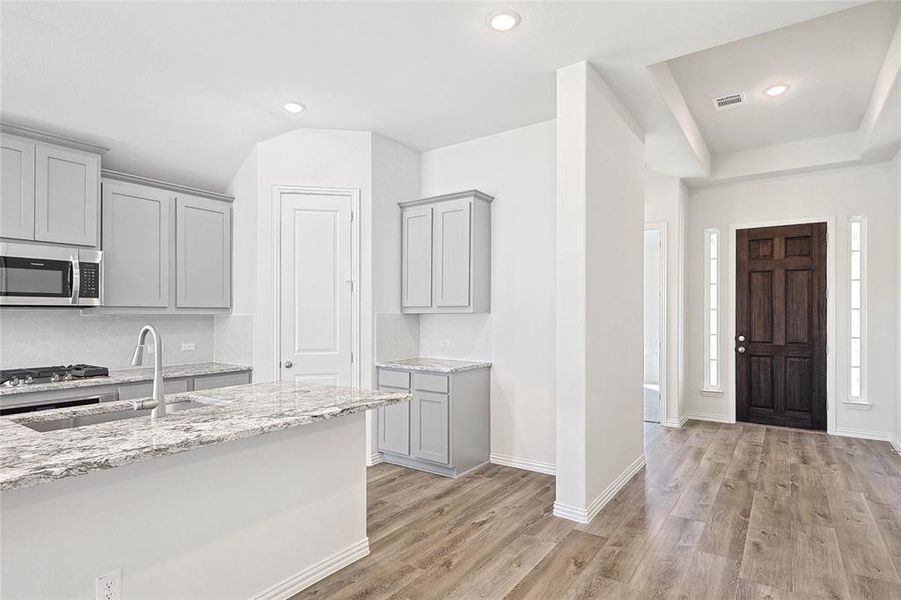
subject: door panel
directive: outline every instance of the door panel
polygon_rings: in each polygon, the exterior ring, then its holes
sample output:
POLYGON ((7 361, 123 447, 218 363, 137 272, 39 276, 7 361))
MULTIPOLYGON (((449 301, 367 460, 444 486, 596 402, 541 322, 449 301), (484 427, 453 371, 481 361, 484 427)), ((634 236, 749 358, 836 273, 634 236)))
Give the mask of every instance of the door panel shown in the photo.
POLYGON ((415 207, 406 209, 402 213, 403 254, 402 259, 402 306, 412 308, 426 308, 432 306, 432 207, 415 207))
POLYGON ((765 424, 825 430, 826 421, 826 223, 741 230, 737 231, 736 299, 736 335, 745 337, 745 341, 736 341, 736 412, 738 420, 765 424))
MULTIPOLYGON (((410 455, 410 402, 404 402, 380 408, 378 408, 378 450, 408 456, 410 455)), ((379 387, 380 390, 393 392, 406 391, 396 389, 379 387)))
POLYGON ((436 294, 435 305, 443 307, 465 307, 470 305, 470 241, 471 226, 470 222, 471 206, 469 200, 455 200, 437 204, 434 208, 434 222, 436 294))
POLYGON ((3 136, 0 140, 2 144, 0 151, 0 200, 0 237, 34 240, 34 197, 35 151, 34 143, 9 136, 3 136))
POLYGON ((352 201, 350 196, 307 193, 282 193, 281 198, 281 334, 280 378, 330 385, 352 385, 353 320, 352 315, 352 201))
POLYGON ((35 228, 35 239, 40 241, 89 246, 96 246, 99 202, 99 156, 38 144, 35 153, 35 202, 34 206, 35 228))
POLYGON ((103 182, 102 223, 102 248, 104 252, 104 304, 108 306, 131 307, 166 307, 169 303, 169 248, 170 196, 164 191, 125 183, 103 182))
POLYGON ((229 308, 231 299, 231 205, 212 199, 181 196, 177 198, 176 229, 176 303, 177 307, 202 308, 229 308))
POLYGON ((447 465, 449 457, 449 404, 447 395, 429 392, 414 391, 411 416, 412 426, 411 432, 412 444, 411 452, 414 457, 447 465))

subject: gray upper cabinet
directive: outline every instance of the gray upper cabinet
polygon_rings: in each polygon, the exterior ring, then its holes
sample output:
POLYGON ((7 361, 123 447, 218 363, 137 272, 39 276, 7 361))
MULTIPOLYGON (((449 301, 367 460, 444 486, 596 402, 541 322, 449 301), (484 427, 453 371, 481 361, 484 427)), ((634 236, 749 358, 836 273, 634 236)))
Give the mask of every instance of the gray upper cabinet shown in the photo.
POLYGON ((98 230, 100 183, 100 157, 94 154, 38 143, 35 148, 34 227, 34 239, 39 241, 96 247, 98 243, 98 230))
POLYGON ((0 202, 0 237, 29 240, 34 240, 34 188, 35 166, 35 144, 27 140, 4 134, 0 139, 0 202))
POLYGON ((402 300, 401 311, 407 313, 469 313, 490 312, 491 217, 490 208, 493 198, 475 189, 464 192, 400 203, 402 218, 402 300))
POLYGON ((432 300, 432 207, 414 207, 404 210, 402 214, 402 246, 403 250, 402 295, 402 304, 404 308, 422 308, 431 307, 432 300))
POLYGON ((95 247, 99 246, 100 190, 100 149, 90 145, 28 130, 4 126, 0 139, 0 169, 0 237, 21 240, 31 240, 58 244, 95 247), (10 130, 27 135, 36 134, 34 139, 12 134, 10 130), (69 147, 54 144, 47 140, 58 140, 69 147))
POLYGON ((180 308, 228 308, 230 304, 231 280, 231 206, 222 202, 205 198, 180 195, 177 199, 176 232, 176 306, 180 308))
POLYGON ((104 251, 104 305, 119 307, 156 307, 165 308, 169 304, 170 206, 170 193, 166 191, 128 183, 104 180, 103 185, 102 210, 102 246, 104 251))

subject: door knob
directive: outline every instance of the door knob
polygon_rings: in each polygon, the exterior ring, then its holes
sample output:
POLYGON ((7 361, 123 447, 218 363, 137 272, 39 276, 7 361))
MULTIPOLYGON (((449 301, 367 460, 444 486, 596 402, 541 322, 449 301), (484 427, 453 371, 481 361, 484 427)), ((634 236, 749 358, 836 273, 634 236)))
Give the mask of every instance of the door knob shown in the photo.
POLYGON ((737 349, 738 352, 740 353, 744 353, 746 349, 742 346, 739 346, 737 349))
POLYGON ((744 342, 746 338, 742 335, 739 335, 737 339, 738 339, 739 342, 744 342))
POLYGON ((290 361, 285 361, 284 366, 287 369, 289 369, 293 367, 293 362, 289 360, 290 361))

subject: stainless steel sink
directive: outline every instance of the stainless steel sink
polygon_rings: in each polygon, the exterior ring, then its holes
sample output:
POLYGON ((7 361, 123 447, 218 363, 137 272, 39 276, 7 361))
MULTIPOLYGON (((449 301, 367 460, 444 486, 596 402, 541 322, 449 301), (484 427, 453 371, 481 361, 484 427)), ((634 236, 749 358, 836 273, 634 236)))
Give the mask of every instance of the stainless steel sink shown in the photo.
MULTIPOLYGON (((102 423, 150 416, 151 408, 140 410, 128 409, 103 413, 53 419, 20 424, 39 432, 46 432, 80 427, 102 423)), ((167 412, 179 412, 190 409, 211 406, 205 403, 194 401, 167 403, 167 412)))

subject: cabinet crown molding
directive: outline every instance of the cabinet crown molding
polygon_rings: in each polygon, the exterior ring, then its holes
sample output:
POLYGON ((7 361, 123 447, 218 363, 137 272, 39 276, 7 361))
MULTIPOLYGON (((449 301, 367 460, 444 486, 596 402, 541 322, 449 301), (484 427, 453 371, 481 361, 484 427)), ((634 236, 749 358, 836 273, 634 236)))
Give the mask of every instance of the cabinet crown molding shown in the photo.
POLYGON ((177 193, 187 194, 192 196, 201 197, 232 203, 235 197, 221 193, 164 181, 132 174, 106 169, 101 170, 102 178, 116 181, 136 184, 177 193))
POLYGON ((48 143, 67 148, 95 154, 101 155, 107 152, 109 148, 74 138, 31 128, 7 123, 0 123, 0 132, 25 138, 35 141, 48 143))
POLYGON ((442 195, 413 200, 397 202, 400 207, 407 207, 436 202, 452 200, 472 197, 489 203, 493 201, 495 197, 475 189, 442 195))

